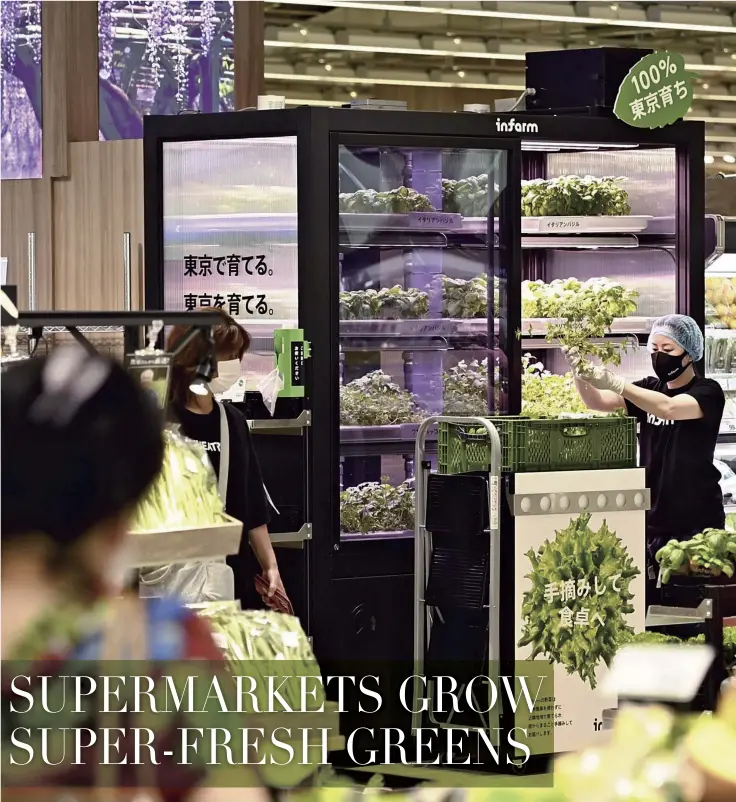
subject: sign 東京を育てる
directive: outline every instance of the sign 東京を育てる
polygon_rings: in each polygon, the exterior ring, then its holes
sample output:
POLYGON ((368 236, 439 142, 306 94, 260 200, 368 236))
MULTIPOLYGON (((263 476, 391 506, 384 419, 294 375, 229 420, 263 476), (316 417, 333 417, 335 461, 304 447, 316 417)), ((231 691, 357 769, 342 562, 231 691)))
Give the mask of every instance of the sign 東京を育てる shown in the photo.
POLYGON ((632 68, 622 82, 614 106, 614 115, 629 125, 639 128, 653 129, 672 124, 683 118, 691 108, 693 97, 693 80, 697 75, 686 70, 685 60, 682 55, 666 51, 656 51, 639 60, 632 68))

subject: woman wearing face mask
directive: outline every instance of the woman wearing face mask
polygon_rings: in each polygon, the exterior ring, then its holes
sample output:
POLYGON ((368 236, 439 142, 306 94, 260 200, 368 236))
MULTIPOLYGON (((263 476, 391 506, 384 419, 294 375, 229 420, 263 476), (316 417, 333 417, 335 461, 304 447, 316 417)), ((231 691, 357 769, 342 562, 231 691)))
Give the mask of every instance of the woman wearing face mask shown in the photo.
MULTIPOLYGON (((140 386, 119 365, 76 348, 58 350, 49 357, 12 364, 2 375, 2 472, 1 653, 3 661, 22 661, 24 675, 58 678, 91 673, 78 661, 145 660, 153 671, 154 661, 198 660, 196 673, 206 670, 224 671, 223 660, 204 621, 169 599, 145 601, 126 595, 119 599, 126 575, 129 518, 162 466, 164 449, 159 411, 153 408, 140 386)), ((137 772, 129 738, 115 743, 113 777, 118 789, 144 787, 168 802, 223 800, 222 792, 196 790, 205 777, 204 769, 179 764, 167 749, 185 721, 175 714, 156 736, 158 766, 137 772), (129 761, 122 772, 116 768, 129 761)), ((9 797, 14 786, 19 797, 29 782, 35 787, 30 798, 43 799, 39 788, 47 788, 49 800, 59 798, 59 787, 94 788, 97 782, 94 760, 72 766, 73 756, 66 749, 67 761, 44 764, 39 756, 32 764, 33 772, 14 775, 12 765, 3 768, 3 794, 9 797)), ((17 706, 18 696, 3 683, 2 745, 8 755, 11 731, 29 724, 11 713, 10 702, 17 706)), ((35 726, 64 727, 63 712, 45 717, 40 704, 34 704, 35 726)), ((92 706, 86 719, 77 717, 65 726, 97 730, 101 726, 92 706)), ((254 791, 245 797, 262 802, 263 797, 254 791)))
MULTIPOLYGON (((173 417, 180 423, 183 435, 202 444, 208 455, 218 478, 227 513, 244 524, 248 537, 243 539, 239 555, 227 559, 235 576, 235 594, 244 608, 262 607, 262 600, 255 588, 255 577, 260 573, 268 586, 266 604, 272 607, 274 594, 278 591, 285 595, 276 558, 269 534, 270 506, 247 422, 241 413, 231 405, 218 403, 213 396, 229 389, 240 377, 242 359, 250 344, 250 336, 234 319, 221 310, 214 310, 222 316, 222 323, 212 329, 216 361, 216 369, 208 387, 198 394, 191 390, 198 366, 206 359, 209 347, 204 333, 197 334, 175 358, 172 371, 171 392, 173 417)), ((173 351, 188 333, 188 328, 175 327, 169 335, 167 347, 173 351)), ((192 594, 203 590, 206 597, 200 601, 215 600, 205 587, 174 587, 177 593, 193 601, 192 594)))
MULTIPOLYGON (((725 522, 719 472, 714 463, 714 453, 725 403, 724 391, 716 381, 698 376, 694 366, 704 354, 703 335, 695 321, 685 315, 669 315, 655 321, 648 342, 655 377, 648 377, 632 383, 604 368, 597 367, 583 378, 576 376, 576 384, 581 397, 588 408, 603 412, 613 412, 622 408, 639 422, 640 464, 646 469, 647 484, 651 491, 651 508, 647 517, 647 544, 649 559, 647 582, 649 601, 656 596, 657 567, 653 555, 670 539, 687 539, 706 528, 724 528, 725 522)), ((574 371, 578 366, 571 354, 574 371)))

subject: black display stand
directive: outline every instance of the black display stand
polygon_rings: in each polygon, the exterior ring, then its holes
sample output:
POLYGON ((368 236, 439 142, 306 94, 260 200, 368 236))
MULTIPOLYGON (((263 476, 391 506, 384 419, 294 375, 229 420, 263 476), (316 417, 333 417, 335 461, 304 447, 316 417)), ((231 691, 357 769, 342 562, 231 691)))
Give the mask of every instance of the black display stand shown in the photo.
MULTIPOLYGON (((715 649, 716 656, 707 674, 697 700, 699 706, 706 710, 715 710, 722 684, 727 677, 727 668, 725 661, 723 644, 724 620, 736 616, 736 584, 702 584, 694 582, 686 585, 669 584, 663 587, 663 605, 673 607, 698 609, 703 602, 708 603, 702 624, 706 643, 715 649)), ((673 627, 673 634, 677 634, 677 628, 673 627)))
MULTIPOLYGON (((704 325, 704 129, 702 123, 684 122, 656 130, 633 129, 615 119, 592 116, 571 117, 540 113, 488 114, 382 111, 304 107, 294 109, 144 118, 146 307, 157 308, 164 304, 164 183, 163 154, 166 143, 296 136, 299 326, 312 346, 312 358, 307 361, 307 396, 304 407, 312 416, 296 448, 304 457, 304 475, 279 473, 296 499, 303 499, 312 537, 305 543, 300 565, 307 582, 298 612, 322 665, 340 673, 355 673, 354 666, 382 660, 411 665, 414 597, 413 532, 384 537, 341 536, 339 501, 341 456, 351 453, 411 453, 414 441, 400 444, 365 442, 359 447, 342 439, 339 420, 340 336, 339 310, 341 234, 338 200, 340 189, 339 146, 374 148, 486 148, 507 151, 507 166, 497 219, 501 243, 489 268, 489 275, 501 277, 505 288, 500 308, 489 313, 487 335, 508 361, 507 411, 517 415, 521 407, 521 279, 544 277, 544 255, 521 259, 520 187, 522 178, 544 177, 543 146, 594 150, 619 147, 672 148, 676 157, 677 189, 676 214, 671 238, 676 271, 676 309, 704 325)), ((265 472, 278 476, 284 456, 279 450, 258 449, 265 472)), ((502 610, 501 635, 513 629, 513 607, 502 610)), ((381 726, 385 723, 372 720, 366 726, 381 726)))

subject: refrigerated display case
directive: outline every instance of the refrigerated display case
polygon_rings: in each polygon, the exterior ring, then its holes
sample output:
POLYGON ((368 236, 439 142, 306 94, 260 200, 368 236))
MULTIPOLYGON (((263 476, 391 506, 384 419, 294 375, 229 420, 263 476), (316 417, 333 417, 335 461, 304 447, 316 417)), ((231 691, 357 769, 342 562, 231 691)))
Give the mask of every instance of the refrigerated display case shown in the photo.
MULTIPOLYGON (((420 419, 429 415, 519 414, 522 409, 523 354, 528 352, 550 373, 565 374, 563 354, 545 337, 552 322, 542 310, 522 321, 522 282, 605 278, 639 292, 635 308, 600 335, 603 342, 645 341, 653 317, 678 310, 703 321, 703 129, 700 123, 683 123, 652 131, 634 130, 613 119, 524 113, 520 115, 450 114, 304 107, 292 110, 145 118, 146 305, 182 309, 206 303, 230 310, 252 331, 253 349, 244 369, 252 391, 273 366, 273 334, 282 324, 302 329, 313 350, 305 365, 305 399, 280 399, 273 422, 255 395, 246 397, 247 414, 270 440, 255 440, 275 507, 293 510, 292 522, 274 528, 310 532, 292 556, 306 585, 295 606, 321 660, 412 660, 414 443, 420 419)), ((643 350, 625 358, 624 371, 638 377, 649 372, 643 350)), ((429 462, 436 461, 437 433, 429 431, 426 446, 429 462)))
POLYGON ((719 382, 723 388, 726 399, 719 440, 716 450, 716 464, 723 476, 721 484, 727 516, 732 516, 728 522, 732 526, 736 521, 736 479, 734 472, 736 459, 736 219, 711 214, 706 220, 706 250, 705 287, 706 292, 705 309, 705 370, 707 376, 719 382))

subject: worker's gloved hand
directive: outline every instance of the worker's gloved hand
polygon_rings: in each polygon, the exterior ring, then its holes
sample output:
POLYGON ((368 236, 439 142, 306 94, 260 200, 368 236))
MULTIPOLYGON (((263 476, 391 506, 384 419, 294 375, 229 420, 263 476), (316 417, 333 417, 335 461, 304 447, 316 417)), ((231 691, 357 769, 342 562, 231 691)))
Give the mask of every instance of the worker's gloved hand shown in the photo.
POLYGON ((613 392, 617 395, 622 395, 626 384, 625 379, 616 375, 611 371, 604 367, 592 367, 579 377, 592 387, 600 391, 609 391, 613 392))
POLYGON ((626 381, 622 378, 617 376, 606 368, 591 365, 584 360, 576 350, 563 347, 562 349, 572 369, 574 376, 594 388, 602 391, 607 390, 619 395, 623 393, 626 381))

